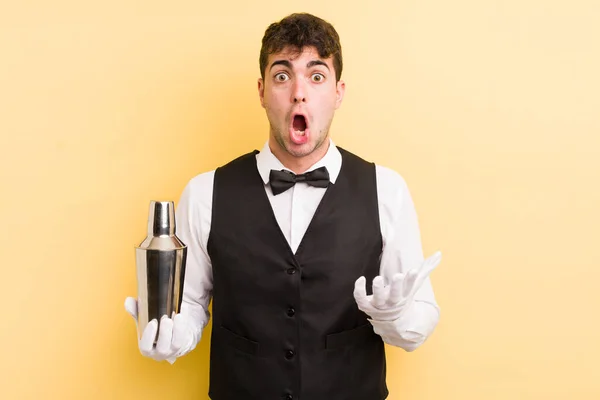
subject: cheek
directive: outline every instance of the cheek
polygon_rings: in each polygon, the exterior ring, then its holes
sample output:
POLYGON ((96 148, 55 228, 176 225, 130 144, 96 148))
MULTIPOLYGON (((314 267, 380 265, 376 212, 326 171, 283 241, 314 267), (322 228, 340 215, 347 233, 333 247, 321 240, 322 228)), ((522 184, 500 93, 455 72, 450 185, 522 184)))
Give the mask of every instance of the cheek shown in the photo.
POLYGON ((265 98, 265 103, 264 107, 266 112, 267 117, 271 124, 279 125, 285 121, 285 111, 275 102, 271 98, 268 102, 265 98))
POLYGON ((273 114, 277 114, 285 111, 284 106, 283 98, 282 94, 270 92, 271 93, 265 93, 264 99, 264 103, 265 107, 269 112, 273 114))
POLYGON ((323 98, 319 103, 317 107, 315 107, 315 114, 322 118, 325 117, 329 117, 335 111, 336 101, 336 96, 330 97, 329 95, 327 98, 323 98))

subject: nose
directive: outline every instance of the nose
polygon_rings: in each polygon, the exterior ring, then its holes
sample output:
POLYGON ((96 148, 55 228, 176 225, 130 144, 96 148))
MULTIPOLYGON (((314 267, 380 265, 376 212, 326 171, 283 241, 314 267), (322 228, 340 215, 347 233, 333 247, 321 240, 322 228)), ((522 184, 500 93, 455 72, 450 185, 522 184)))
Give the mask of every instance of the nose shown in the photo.
POLYGON ((293 86, 292 93, 292 102, 295 103, 300 103, 305 102, 307 101, 306 96, 306 89, 304 86, 303 82, 300 80, 296 80, 293 86))

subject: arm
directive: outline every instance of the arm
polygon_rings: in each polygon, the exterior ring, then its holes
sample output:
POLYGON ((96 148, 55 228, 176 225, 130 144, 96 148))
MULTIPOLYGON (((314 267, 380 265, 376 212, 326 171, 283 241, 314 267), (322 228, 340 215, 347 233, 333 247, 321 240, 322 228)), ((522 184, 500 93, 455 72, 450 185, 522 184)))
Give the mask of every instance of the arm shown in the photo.
POLYGON ((425 262, 422 251, 420 233, 417 216, 409 190, 403 178, 392 170, 377 166, 377 177, 381 229, 384 243, 380 269, 380 277, 373 282, 374 292, 377 287, 384 298, 377 299, 362 297, 364 311, 371 316, 371 322, 375 331, 387 344, 403 348, 407 351, 412 351, 419 347, 431 335, 439 320, 439 310, 428 275, 439 262, 438 253, 425 262), (390 290, 396 290, 393 301, 389 301, 390 290), (373 307, 372 300, 378 303, 373 307), (368 305, 364 300, 370 300, 368 305), (411 274, 406 274, 411 270, 411 274))
MULTIPOLYGON (((160 329, 156 320, 150 321, 144 331, 138 343, 139 349, 143 355, 159 361, 166 360, 172 364, 177 358, 189 353, 196 347, 201 338, 203 329, 208 323, 210 316, 208 309, 212 293, 212 266, 206 250, 212 211, 213 171, 198 176, 191 180, 185 188, 181 196, 175 213, 176 223, 176 234, 187 246, 186 268, 182 302, 180 313, 172 317, 164 316, 161 320, 160 329), (153 340, 157 335, 159 329, 156 347, 153 340)), ((128 297, 125 302, 125 307, 128 313, 137 321, 137 301, 132 297, 128 297)))
POLYGON ((208 323, 210 316, 208 309, 212 293, 212 268, 206 245, 210 231, 212 208, 212 198, 214 171, 199 175, 191 180, 185 188, 181 196, 176 212, 176 222, 177 236, 188 246, 185 278, 181 313, 189 316, 190 327, 193 333, 190 351, 194 348, 200 340, 204 328, 208 323))

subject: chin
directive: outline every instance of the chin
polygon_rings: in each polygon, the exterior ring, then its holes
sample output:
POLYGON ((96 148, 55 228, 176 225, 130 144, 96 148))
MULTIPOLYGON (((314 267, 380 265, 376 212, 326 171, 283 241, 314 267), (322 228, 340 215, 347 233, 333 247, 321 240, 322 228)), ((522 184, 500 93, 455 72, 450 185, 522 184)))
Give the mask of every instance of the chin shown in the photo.
POLYGON ((299 145, 289 142, 286 145, 286 151, 290 154, 295 157, 303 157, 308 155, 312 153, 316 149, 316 145, 313 143, 307 143, 299 145))

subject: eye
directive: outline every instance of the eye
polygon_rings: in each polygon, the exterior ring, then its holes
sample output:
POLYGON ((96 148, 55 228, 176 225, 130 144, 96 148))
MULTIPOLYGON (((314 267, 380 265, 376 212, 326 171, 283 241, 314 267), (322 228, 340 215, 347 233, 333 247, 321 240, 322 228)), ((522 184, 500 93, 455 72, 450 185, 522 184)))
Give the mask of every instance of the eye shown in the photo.
POLYGON ((284 82, 288 80, 289 78, 289 76, 285 73, 281 72, 275 75, 275 80, 278 82, 284 82))
POLYGON ((317 82, 317 83, 321 82, 325 80, 325 76, 323 74, 319 73, 316 73, 312 75, 311 78, 313 82, 317 82))

